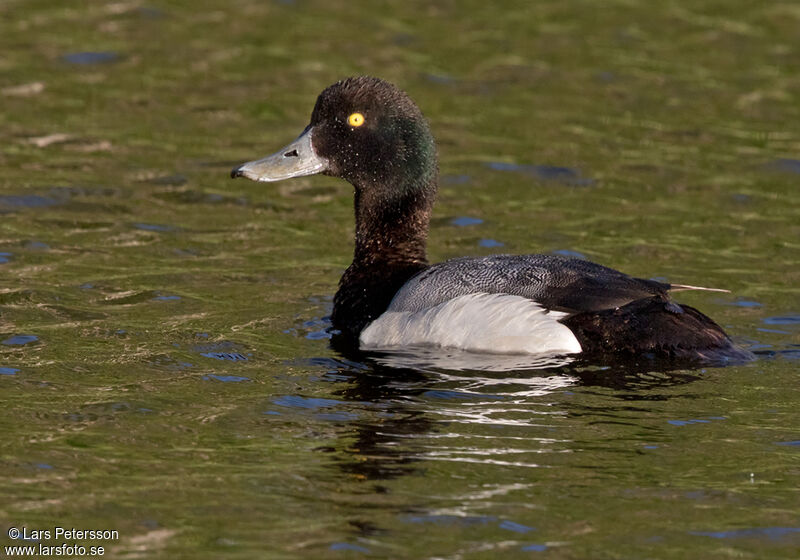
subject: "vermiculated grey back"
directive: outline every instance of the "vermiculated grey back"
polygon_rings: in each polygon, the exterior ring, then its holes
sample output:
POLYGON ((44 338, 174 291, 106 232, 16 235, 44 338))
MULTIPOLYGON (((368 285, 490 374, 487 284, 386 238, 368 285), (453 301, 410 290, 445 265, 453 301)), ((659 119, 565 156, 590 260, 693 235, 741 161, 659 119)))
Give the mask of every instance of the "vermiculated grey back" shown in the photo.
POLYGON ((609 268, 587 261, 559 256, 534 254, 530 255, 499 255, 459 258, 434 265, 411 278, 396 295, 390 304, 389 311, 417 311, 429 308, 456 297, 473 293, 503 293, 521 296, 535 301, 547 308, 572 313, 612 309, 637 300, 667 293, 669 285, 655 281, 635 278, 609 268))

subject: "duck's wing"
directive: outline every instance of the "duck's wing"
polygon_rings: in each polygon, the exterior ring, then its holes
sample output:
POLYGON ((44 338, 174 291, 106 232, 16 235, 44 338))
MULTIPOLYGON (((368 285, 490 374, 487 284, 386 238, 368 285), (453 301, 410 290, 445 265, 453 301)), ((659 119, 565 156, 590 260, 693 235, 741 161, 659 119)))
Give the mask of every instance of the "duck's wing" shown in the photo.
POLYGON ((670 288, 669 284, 632 277, 620 272, 588 261, 552 255, 494 255, 485 257, 455 259, 431 266, 411 278, 396 294, 389 307, 388 311, 418 311, 430 308, 457 297, 475 293, 508 294, 527 298, 547 309, 565 312, 570 314, 617 308, 637 300, 659 296, 665 297, 670 288))

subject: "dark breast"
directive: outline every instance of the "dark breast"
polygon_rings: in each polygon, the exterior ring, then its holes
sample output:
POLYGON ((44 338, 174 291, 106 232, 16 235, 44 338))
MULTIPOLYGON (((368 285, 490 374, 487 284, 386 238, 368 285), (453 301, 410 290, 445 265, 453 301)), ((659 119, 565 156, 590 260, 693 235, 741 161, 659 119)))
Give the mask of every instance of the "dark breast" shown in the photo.
POLYGON ((345 339, 356 343, 361 330, 385 311, 394 296, 409 279, 428 266, 422 262, 386 262, 379 266, 373 265, 366 267, 353 264, 346 270, 339 283, 339 288, 334 297, 334 304, 331 320, 333 327, 341 332, 345 339))

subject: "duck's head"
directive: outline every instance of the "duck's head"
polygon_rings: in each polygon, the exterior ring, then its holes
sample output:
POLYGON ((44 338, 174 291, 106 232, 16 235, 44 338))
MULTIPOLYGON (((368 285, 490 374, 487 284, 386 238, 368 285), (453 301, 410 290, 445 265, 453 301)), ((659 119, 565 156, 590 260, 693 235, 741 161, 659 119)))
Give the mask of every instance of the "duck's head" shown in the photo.
POLYGON ((255 181, 277 181, 289 178, 320 173, 343 178, 353 184, 359 194, 380 194, 383 199, 417 194, 434 188, 437 167, 435 145, 427 122, 419 109, 405 93, 390 83, 371 77, 354 77, 342 80, 325 89, 319 96, 311 116, 310 123, 296 140, 272 155, 240 165, 232 170, 231 177, 245 177, 255 181))

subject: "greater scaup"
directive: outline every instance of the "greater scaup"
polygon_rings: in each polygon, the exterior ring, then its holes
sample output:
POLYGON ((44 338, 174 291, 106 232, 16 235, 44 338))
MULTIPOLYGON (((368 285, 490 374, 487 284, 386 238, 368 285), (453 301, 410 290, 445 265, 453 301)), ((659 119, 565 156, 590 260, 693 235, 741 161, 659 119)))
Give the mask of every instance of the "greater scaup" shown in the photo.
POLYGON ((628 355, 652 354, 671 357, 742 361, 752 354, 735 346, 719 326, 696 309, 670 301, 670 290, 694 288, 637 278, 591 262, 554 255, 500 255, 459 258, 430 266, 426 258, 426 244, 430 216, 437 189, 437 152, 429 126, 416 104, 396 86, 374 77, 352 77, 335 83, 319 95, 308 126, 296 140, 273 155, 235 167, 230 176, 267 182, 320 173, 343 178, 355 186, 355 257, 340 280, 330 321, 341 336, 365 350, 382 350, 420 345, 450 347, 480 352, 541 354, 628 355))

